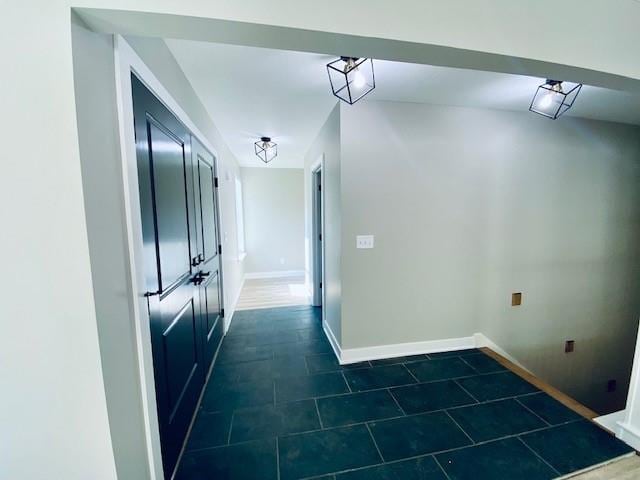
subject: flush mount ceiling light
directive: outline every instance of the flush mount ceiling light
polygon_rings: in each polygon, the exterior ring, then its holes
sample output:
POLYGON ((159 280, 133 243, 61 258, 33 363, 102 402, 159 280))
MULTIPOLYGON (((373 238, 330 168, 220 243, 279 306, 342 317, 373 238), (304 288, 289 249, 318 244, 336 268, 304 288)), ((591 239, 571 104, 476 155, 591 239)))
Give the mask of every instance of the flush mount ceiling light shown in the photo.
POLYGON ((533 112, 555 120, 561 115, 571 108, 576 98, 582 87, 582 84, 571 83, 555 80, 547 79, 545 83, 539 86, 532 100, 529 110, 533 112))
POLYGON ((276 157, 278 153, 277 150, 277 144, 271 141, 271 137, 261 137, 260 141, 254 142, 255 153, 264 163, 268 163, 276 157))
POLYGON ((341 100, 352 105, 374 89, 375 87, 375 78, 372 59, 363 58, 347 57, 343 57, 327 64, 327 68, 333 94, 341 100))

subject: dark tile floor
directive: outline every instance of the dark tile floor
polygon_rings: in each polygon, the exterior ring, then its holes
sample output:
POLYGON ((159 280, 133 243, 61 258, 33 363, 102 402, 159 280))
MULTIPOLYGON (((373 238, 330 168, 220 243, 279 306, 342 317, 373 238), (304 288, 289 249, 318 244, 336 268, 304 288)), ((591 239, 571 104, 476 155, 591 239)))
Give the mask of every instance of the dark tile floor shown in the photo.
POLYGON ((632 450, 503 367, 493 359, 476 349, 371 361, 340 367, 322 330, 319 310, 307 306, 237 312, 222 346, 177 475, 177 480, 282 480, 305 479, 344 480, 414 480, 551 479, 620 456, 632 450))

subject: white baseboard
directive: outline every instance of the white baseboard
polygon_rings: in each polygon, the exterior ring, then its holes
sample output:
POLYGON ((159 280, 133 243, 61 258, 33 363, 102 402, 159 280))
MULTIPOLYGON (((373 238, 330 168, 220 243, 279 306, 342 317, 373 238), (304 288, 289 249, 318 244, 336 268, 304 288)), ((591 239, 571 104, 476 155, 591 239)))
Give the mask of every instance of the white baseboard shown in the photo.
POLYGON ((618 427, 616 434, 618 438, 637 451, 640 451, 640 430, 633 426, 625 422, 618 422, 618 427))
POLYGON ((304 276, 305 272, 304 270, 285 270, 281 271, 257 272, 250 273, 246 273, 244 279, 256 279, 279 278, 293 276, 304 276))
POLYGON ((475 333, 474 336, 475 342, 475 346, 478 348, 486 347, 490 349, 504 357, 514 364, 521 368, 529 373, 534 374, 530 370, 523 365, 515 358, 502 348, 490 339, 481 333, 475 333))
POLYGON ((341 364, 346 364, 355 363, 363 361, 397 357, 422 354, 465 349, 474 348, 476 345, 474 336, 465 337, 426 341, 358 348, 346 349, 342 349, 341 353, 338 357, 341 364))
POLYGON ((224 334, 226 335, 229 329, 234 316, 239 299, 245 282, 246 276, 243 276, 235 298, 231 304, 230 308, 226 309, 226 314, 224 320, 224 334))
POLYGON ((341 357, 342 359, 342 351, 338 341, 337 340, 327 321, 323 319, 322 323, 323 329, 328 340, 336 356, 342 365, 341 357))

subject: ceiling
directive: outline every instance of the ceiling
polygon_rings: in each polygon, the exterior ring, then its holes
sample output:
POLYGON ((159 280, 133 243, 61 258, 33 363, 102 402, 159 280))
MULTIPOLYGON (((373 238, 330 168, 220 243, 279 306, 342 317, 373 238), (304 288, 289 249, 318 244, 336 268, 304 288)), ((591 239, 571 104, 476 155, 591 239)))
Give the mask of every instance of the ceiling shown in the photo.
MULTIPOLYGON (((336 102, 331 92, 325 65, 335 58, 327 55, 179 40, 166 40, 167 44, 229 146, 243 167, 262 167, 266 166, 254 155, 253 143, 263 136, 270 136, 278 145, 278 157, 269 164, 270 168, 302 168, 304 155, 336 102)), ((412 102, 522 111, 527 111, 533 93, 543 79, 516 75, 375 60, 376 89, 362 101, 378 100, 412 102)), ((594 87, 585 85, 573 107, 566 115, 640 125, 640 95, 594 87)))

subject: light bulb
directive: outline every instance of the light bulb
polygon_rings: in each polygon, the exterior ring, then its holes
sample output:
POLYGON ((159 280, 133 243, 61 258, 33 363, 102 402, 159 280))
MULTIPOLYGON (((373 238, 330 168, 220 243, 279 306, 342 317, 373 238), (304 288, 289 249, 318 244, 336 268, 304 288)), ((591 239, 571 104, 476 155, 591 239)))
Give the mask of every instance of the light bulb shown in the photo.
POLYGON ((549 92, 542 96, 542 97, 539 101, 539 107, 545 109, 551 107, 553 100, 553 93, 549 92))
POLYGON ((361 73, 357 67, 356 69, 353 76, 353 86, 359 89, 364 87, 366 83, 366 80, 364 75, 361 73))

